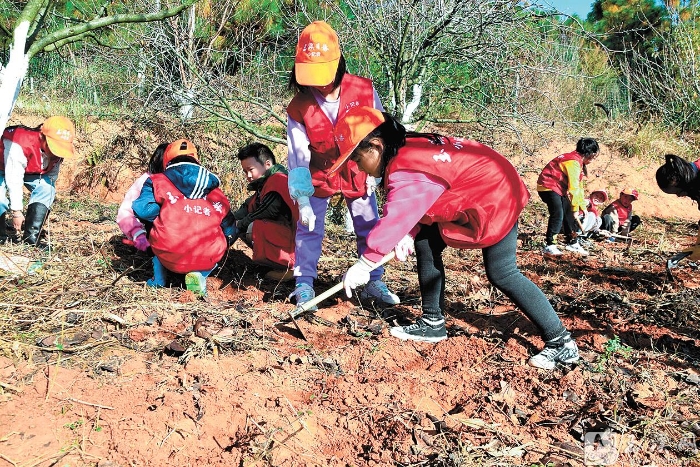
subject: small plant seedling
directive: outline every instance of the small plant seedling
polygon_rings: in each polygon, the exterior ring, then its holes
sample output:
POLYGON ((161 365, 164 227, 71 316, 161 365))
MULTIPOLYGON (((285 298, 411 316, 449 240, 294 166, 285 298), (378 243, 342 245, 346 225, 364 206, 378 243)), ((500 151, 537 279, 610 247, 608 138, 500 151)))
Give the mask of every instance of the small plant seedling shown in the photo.
POLYGON ((624 344, 620 341, 619 336, 614 336, 613 338, 608 340, 604 346, 603 353, 598 357, 595 368, 595 372, 602 372, 608 361, 616 355, 622 356, 623 358, 628 359, 634 349, 629 346, 624 344))
POLYGON ((80 427, 85 423, 82 419, 79 419, 74 422, 65 424, 64 427, 69 429, 72 431, 74 431, 80 427))

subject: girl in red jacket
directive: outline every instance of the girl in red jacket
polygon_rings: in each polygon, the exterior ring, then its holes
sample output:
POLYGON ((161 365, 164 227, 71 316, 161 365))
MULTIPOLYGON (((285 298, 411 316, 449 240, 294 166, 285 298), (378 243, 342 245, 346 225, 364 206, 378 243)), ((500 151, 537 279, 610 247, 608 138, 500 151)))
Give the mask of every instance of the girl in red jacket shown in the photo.
POLYGON ((579 359, 577 346, 541 290, 516 268, 517 219, 530 196, 516 170, 507 159, 492 149, 474 141, 449 138, 434 134, 407 133, 404 127, 390 115, 368 107, 358 107, 349 111, 336 127, 335 133, 341 156, 331 170, 335 170, 351 159, 363 171, 375 177, 383 177, 386 196, 382 217, 367 237, 367 248, 358 262, 347 271, 343 279, 346 292, 367 282, 372 268, 385 254, 394 249, 399 259, 405 259, 415 243, 419 284, 422 298, 422 315, 413 325, 391 328, 390 333, 397 338, 429 342, 439 342, 447 337, 444 313, 445 274, 442 253, 446 246, 457 248, 482 250, 487 279, 512 300, 538 327, 546 344, 544 350, 529 360, 534 367, 552 369, 559 363, 573 363, 579 359))

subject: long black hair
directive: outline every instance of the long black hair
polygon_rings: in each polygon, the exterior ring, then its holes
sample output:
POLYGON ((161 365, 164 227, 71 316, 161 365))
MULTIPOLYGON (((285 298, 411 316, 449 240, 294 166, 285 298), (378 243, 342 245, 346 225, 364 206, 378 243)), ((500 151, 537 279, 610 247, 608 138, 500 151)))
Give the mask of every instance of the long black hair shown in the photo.
MULTIPOLYGON (((287 86, 288 90, 296 93, 301 92, 308 92, 311 86, 300 85, 297 81, 295 70, 294 66, 291 71, 289 81, 287 86)), ((347 72, 346 62, 343 55, 341 54, 333 83, 334 89, 341 85, 342 79, 347 72)))
POLYGON ((668 153, 665 157, 665 163, 657 169, 656 176, 656 180, 659 188, 666 193, 689 197, 700 204, 700 176, 698 176, 698 168, 692 163, 686 161, 678 156, 668 153))
POLYGON ((169 144, 170 143, 160 143, 154 151, 149 160, 147 169, 150 174, 162 173, 164 171, 163 166, 163 159, 164 153, 169 144))
POLYGON ((386 168, 389 163, 396 155, 401 147, 405 146, 407 138, 425 138, 437 145, 442 145, 446 143, 446 138, 440 134, 434 133, 427 133, 408 131, 395 117, 388 113, 382 111, 385 121, 370 133, 358 144, 357 149, 368 149, 373 145, 369 142, 373 138, 381 138, 384 144, 384 151, 382 157, 381 177, 384 177, 386 168))

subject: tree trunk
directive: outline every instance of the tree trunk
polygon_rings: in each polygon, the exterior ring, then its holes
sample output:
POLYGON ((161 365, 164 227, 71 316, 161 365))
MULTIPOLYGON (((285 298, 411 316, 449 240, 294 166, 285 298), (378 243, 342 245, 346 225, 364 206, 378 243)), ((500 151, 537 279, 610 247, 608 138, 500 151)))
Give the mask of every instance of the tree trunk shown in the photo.
POLYGON ((25 21, 19 24, 14 32, 13 43, 10 50, 9 59, 7 65, 3 68, 0 64, 0 132, 6 127, 19 93, 23 80, 26 75, 28 67, 28 57, 24 52, 30 23, 25 21))

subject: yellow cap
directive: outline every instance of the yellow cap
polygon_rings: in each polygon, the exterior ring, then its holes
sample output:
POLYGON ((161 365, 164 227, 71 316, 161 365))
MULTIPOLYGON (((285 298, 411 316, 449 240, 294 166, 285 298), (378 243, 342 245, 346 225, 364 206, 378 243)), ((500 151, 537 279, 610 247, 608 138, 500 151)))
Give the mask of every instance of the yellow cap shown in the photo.
POLYGON ((46 119, 41 127, 41 133, 45 136, 49 150, 57 157, 64 158, 71 158, 75 157, 74 142, 75 129, 73 124, 68 118, 61 116, 54 116, 46 119))
POLYGON ((306 27, 300 35, 296 49, 295 62, 295 76, 298 84, 304 86, 326 86, 334 82, 341 54, 337 33, 324 21, 315 21, 306 27))

